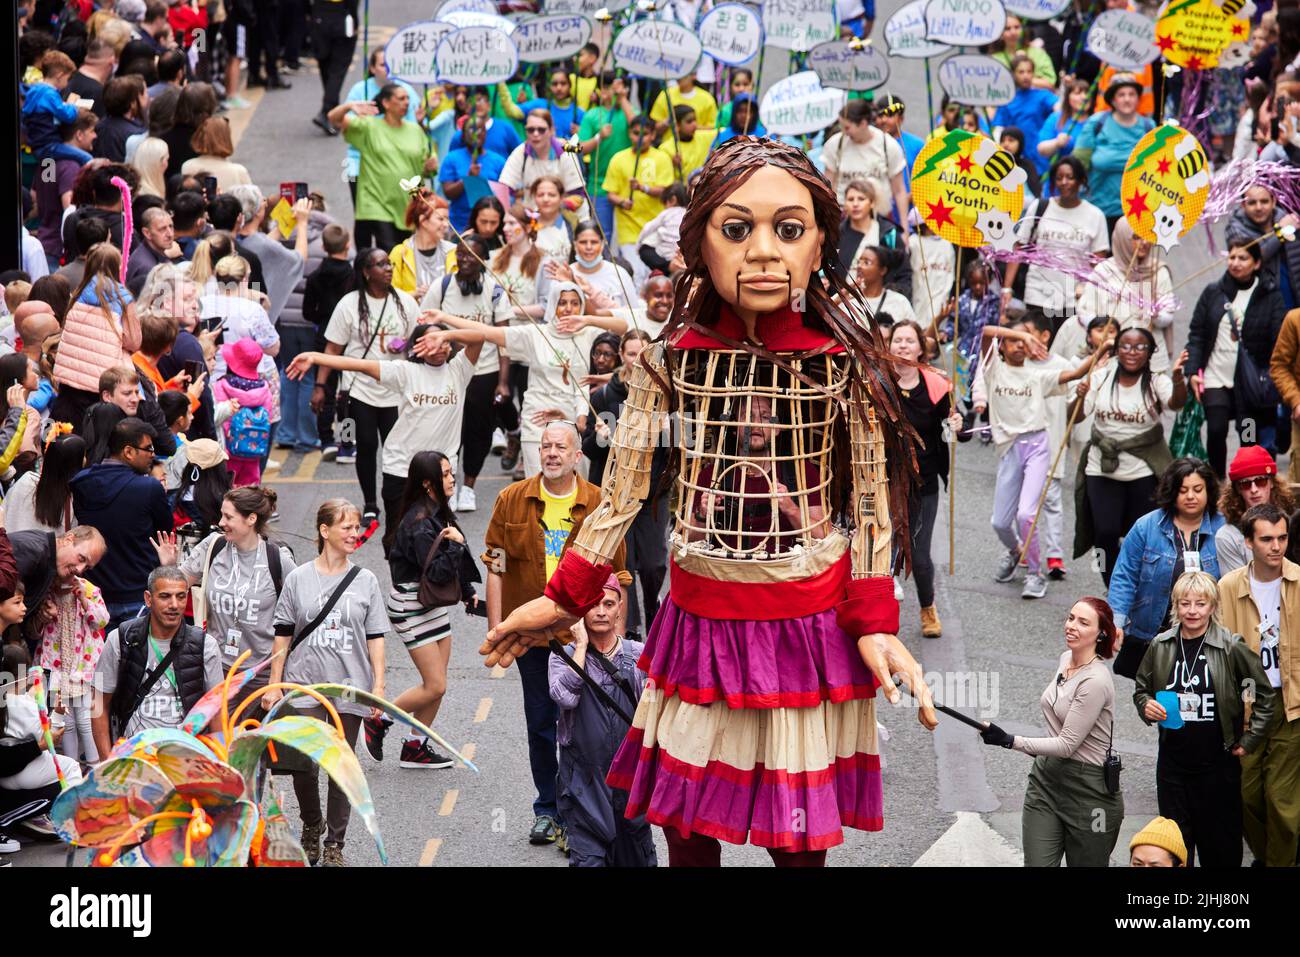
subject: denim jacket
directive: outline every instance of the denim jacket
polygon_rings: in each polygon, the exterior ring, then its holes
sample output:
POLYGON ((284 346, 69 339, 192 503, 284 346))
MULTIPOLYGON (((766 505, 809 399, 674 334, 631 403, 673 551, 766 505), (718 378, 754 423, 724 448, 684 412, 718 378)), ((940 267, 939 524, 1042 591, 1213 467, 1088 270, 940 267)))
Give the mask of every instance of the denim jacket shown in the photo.
MULTIPOLYGON (((1173 571, 1180 551, 1172 516, 1163 509, 1157 509, 1141 517, 1125 537, 1109 584, 1108 600, 1114 612, 1116 625, 1124 629, 1127 636, 1134 636, 1149 640, 1162 630, 1173 583, 1173 571)), ((1226 523, 1222 515, 1206 513, 1203 517, 1199 533, 1199 549, 1202 569, 1216 579, 1219 575, 1214 534, 1226 523)))

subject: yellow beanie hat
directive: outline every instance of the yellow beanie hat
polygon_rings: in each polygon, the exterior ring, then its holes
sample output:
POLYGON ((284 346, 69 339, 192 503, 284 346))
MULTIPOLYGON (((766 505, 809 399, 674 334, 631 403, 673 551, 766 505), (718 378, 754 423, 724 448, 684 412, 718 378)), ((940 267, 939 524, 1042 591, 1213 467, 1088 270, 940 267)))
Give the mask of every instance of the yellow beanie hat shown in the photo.
POLYGON ((1174 820, 1157 816, 1132 838, 1129 846, 1131 850, 1138 845, 1147 845, 1159 847, 1168 851, 1178 860, 1180 866, 1187 866, 1187 850, 1179 826, 1174 820))

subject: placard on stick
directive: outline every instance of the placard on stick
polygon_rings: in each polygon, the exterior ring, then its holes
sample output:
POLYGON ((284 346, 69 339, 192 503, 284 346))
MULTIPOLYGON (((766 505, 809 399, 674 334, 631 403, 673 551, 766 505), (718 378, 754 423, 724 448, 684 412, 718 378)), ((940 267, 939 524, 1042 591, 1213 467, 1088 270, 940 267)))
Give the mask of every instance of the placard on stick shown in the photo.
POLYGON ((925 9, 925 16, 927 27, 927 39, 955 46, 975 47, 987 45, 999 38, 1005 25, 1006 11, 999 0, 928 0, 925 9))
POLYGON ((970 106, 998 106, 1010 102, 1015 94, 1015 82, 1011 73, 1003 64, 989 56, 977 54, 959 54, 947 58, 939 65, 939 83, 952 101, 970 106))
POLYGON ((1004 0, 1003 4, 1007 13, 1016 15, 1023 20, 1050 20, 1065 12, 1071 5, 1072 0, 1004 0))
POLYGON ((704 51, 720 63, 729 66, 740 66, 752 60, 762 49, 764 36, 761 18, 753 7, 737 3, 723 3, 711 9, 700 18, 696 31, 704 51))
POLYGON ((664 80, 676 79, 691 73, 696 69, 703 51, 700 40, 693 31, 674 21, 655 19, 635 21, 619 32, 612 45, 612 54, 615 66, 641 78, 664 80))
POLYGON ((456 28, 450 24, 433 21, 419 21, 400 28, 385 46, 385 60, 390 76, 414 85, 440 83, 435 63, 439 42, 456 28))
POLYGON ((577 14, 542 14, 523 18, 516 25, 515 31, 511 36, 516 46, 520 61, 528 63, 542 63, 560 60, 574 56, 590 40, 593 30, 592 22, 585 16, 577 14))
POLYGON ((436 56, 438 81, 470 86, 493 86, 510 78, 518 67, 518 54, 511 37, 494 27, 472 26, 452 31, 440 41, 436 56))
POLYGON ((764 0, 762 8, 762 22, 766 43, 777 48, 798 52, 807 52, 818 44, 836 39, 838 35, 835 0, 764 0))
POLYGON ((772 85, 763 97, 760 106, 760 120, 770 134, 787 135, 802 135, 815 133, 831 124, 842 110, 847 97, 843 90, 824 88, 817 74, 812 71, 804 71, 788 77, 772 85))
POLYGON ((1085 48, 1103 62, 1120 70, 1137 71, 1156 59, 1161 52, 1155 42, 1155 24, 1151 19, 1136 12, 1122 9, 1105 10, 1095 18, 1085 38, 1085 48))
POLYGON ((857 49, 847 40, 837 40, 817 45, 809 54, 808 64, 819 77, 824 87, 853 91, 867 91, 879 88, 888 81, 890 74, 889 59, 872 44, 864 44, 857 49))
POLYGON ((914 0, 899 9, 886 23, 884 29, 885 40, 889 55, 913 59, 922 59, 942 55, 951 51, 951 46, 926 39, 927 29, 925 17, 926 0, 914 0))

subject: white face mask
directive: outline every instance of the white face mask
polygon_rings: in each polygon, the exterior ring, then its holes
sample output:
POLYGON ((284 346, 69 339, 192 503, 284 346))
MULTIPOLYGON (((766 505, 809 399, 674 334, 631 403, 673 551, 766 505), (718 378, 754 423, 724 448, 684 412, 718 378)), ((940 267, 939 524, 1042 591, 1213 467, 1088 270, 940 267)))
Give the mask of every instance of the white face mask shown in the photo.
POLYGON ((603 260, 603 256, 599 255, 592 259, 586 259, 579 254, 575 253, 575 259, 578 264, 587 269, 593 269, 599 266, 603 260))

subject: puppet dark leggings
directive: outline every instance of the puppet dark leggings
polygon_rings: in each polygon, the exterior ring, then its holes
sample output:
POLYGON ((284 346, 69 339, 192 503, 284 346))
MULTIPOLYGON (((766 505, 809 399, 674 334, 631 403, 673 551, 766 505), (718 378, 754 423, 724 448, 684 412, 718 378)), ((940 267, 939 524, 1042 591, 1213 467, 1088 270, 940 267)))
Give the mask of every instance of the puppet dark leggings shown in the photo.
MULTIPOLYGON (((669 867, 721 867, 721 845, 717 839, 695 834, 683 838, 675 828, 664 828, 664 834, 669 848, 669 867)), ((768 852, 776 867, 825 867, 826 851, 787 852, 768 848, 768 852)))

